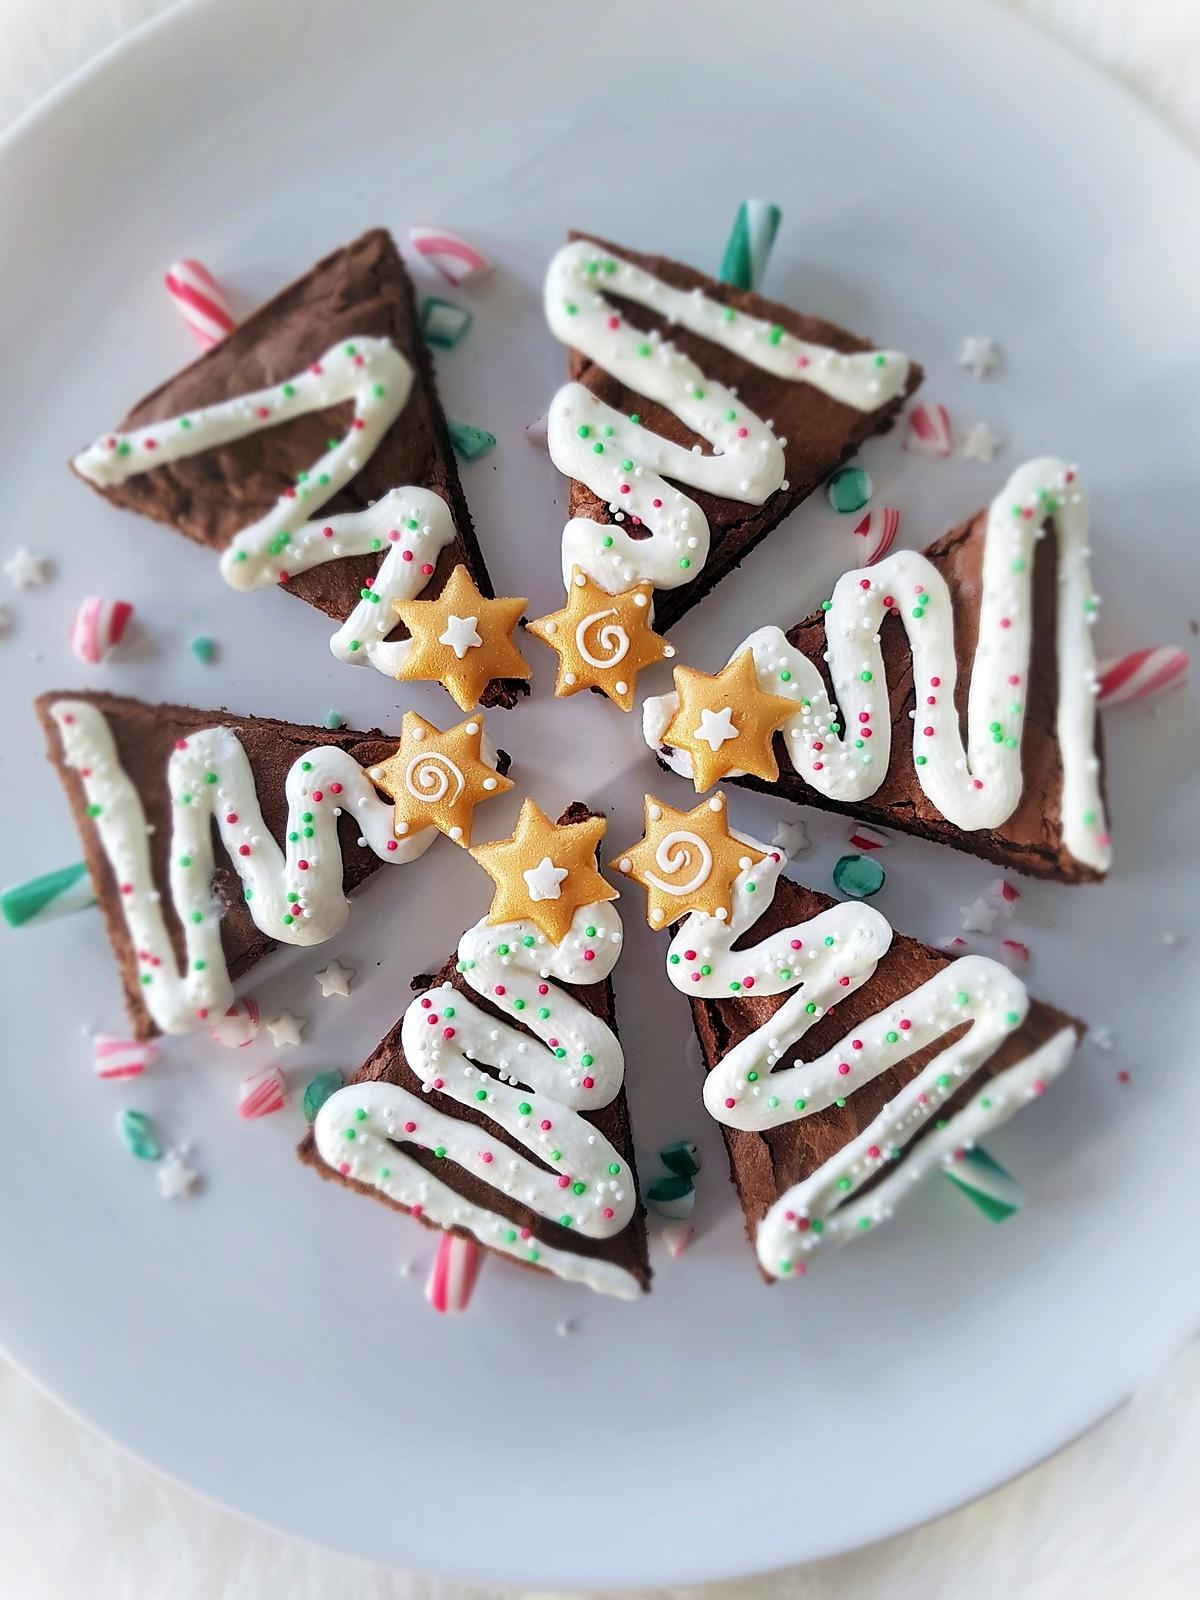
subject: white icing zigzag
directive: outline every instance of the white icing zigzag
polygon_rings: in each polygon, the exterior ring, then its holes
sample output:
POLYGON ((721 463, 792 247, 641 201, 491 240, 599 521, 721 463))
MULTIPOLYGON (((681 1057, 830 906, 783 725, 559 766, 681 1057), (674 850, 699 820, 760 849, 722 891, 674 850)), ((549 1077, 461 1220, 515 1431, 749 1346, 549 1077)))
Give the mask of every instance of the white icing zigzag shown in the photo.
POLYGON ((405 1013, 401 1034, 404 1057, 423 1085, 475 1108, 531 1151, 529 1160, 473 1124, 436 1110, 419 1097, 387 1081, 347 1085, 322 1106, 314 1126, 318 1150, 328 1165, 442 1226, 465 1228, 483 1244, 572 1281, 628 1298, 639 1291, 634 1277, 621 1266, 547 1244, 499 1213, 469 1203, 403 1151, 405 1142, 433 1150, 556 1226, 595 1239, 611 1238, 628 1225, 636 1205, 635 1187, 623 1156, 579 1112, 600 1110, 615 1098, 623 1084, 624 1062, 620 1044, 607 1025, 549 980, 570 984, 599 982, 611 971, 621 948, 621 922, 611 902, 579 908, 563 943, 552 947, 531 923, 477 924, 459 942, 459 969, 474 989, 536 1033, 536 1040, 483 1012, 449 983, 416 998, 405 1013))
POLYGON ((555 466, 607 501, 618 520, 614 526, 576 517, 563 529, 563 582, 568 585, 576 565, 612 594, 648 579, 659 589, 672 589, 696 578, 708 557, 709 527, 701 508, 666 479, 747 504, 760 505, 785 484, 784 441, 726 387, 708 379, 696 364, 656 332, 644 333, 625 320, 607 295, 637 302, 782 380, 809 384, 859 411, 873 411, 902 393, 910 370, 906 357, 893 352, 841 353, 798 340, 783 329, 727 307, 697 291, 684 292, 584 239, 563 247, 550 262, 543 293, 548 326, 558 338, 600 365, 627 387, 670 410, 713 449, 711 455, 670 442, 594 397, 584 386, 570 382, 556 393, 548 415, 548 447, 555 466), (634 539, 620 524, 626 520, 651 537, 634 539))
MULTIPOLYGON (((1059 570, 1056 647, 1059 689, 1056 726, 1063 767, 1063 843, 1077 860, 1101 872, 1112 859, 1095 744, 1096 665, 1090 629, 1098 608, 1088 565, 1088 500, 1074 470, 1058 460, 1043 457, 1019 467, 989 509, 983 561, 978 641, 969 687, 966 748, 956 708, 955 622, 951 592, 937 568, 920 552, 897 551, 875 566, 844 573, 826 607, 826 656, 838 704, 831 704, 820 671, 774 627, 759 628, 738 646, 730 660, 750 648, 763 690, 797 699, 798 711, 782 728, 791 765, 808 784, 830 799, 851 805, 875 793, 888 772, 893 724, 879 641, 881 620, 892 610, 901 618, 910 644, 916 697, 913 737, 914 768, 924 793, 947 820, 965 831, 998 828, 1018 808, 1023 788, 1021 749, 1032 647, 1034 555, 1045 521, 1053 515, 1059 570)), ((678 703, 674 694, 646 699, 643 710, 644 737, 656 749, 678 703)), ((690 777, 687 753, 670 752, 669 765, 690 777)))
POLYGON ((239 532, 220 558, 221 574, 234 589, 249 590, 270 586, 331 560, 384 552, 379 572, 330 642, 333 654, 352 665, 371 664, 393 677, 401 666, 409 641, 383 642, 397 622, 391 601, 415 598, 432 576, 440 550, 455 536, 448 506, 435 492, 417 487, 395 488, 364 511, 308 521, 362 469, 406 404, 414 381, 411 365, 388 338, 356 337, 331 349, 305 370, 284 382, 123 434, 107 434, 74 459, 75 470, 101 488, 121 484, 131 477, 348 400, 355 405, 350 427, 263 517, 239 532))
POLYGON ((1029 1003, 1023 984, 1004 967, 985 957, 967 956, 948 965, 920 987, 868 1018, 817 1059, 774 1070, 833 1005, 869 981, 893 934, 877 910, 847 901, 736 953, 731 946, 757 922, 773 900, 785 858, 768 850, 767 859, 741 873, 735 883, 732 915, 727 923, 693 913, 682 923, 669 948, 667 971, 673 984, 692 998, 728 1000, 738 995, 792 993, 783 1006, 713 1067, 704 1084, 705 1105, 718 1122, 759 1133, 820 1112, 965 1023, 971 1026, 893 1097, 865 1131, 773 1204, 758 1228, 754 1245, 763 1270, 774 1278, 804 1271, 806 1259, 885 1220, 923 1177, 952 1165, 956 1151, 970 1147, 1048 1085, 1069 1062, 1076 1044, 1071 1027, 992 1079, 941 1127, 926 1134, 902 1163, 903 1149, 1024 1020, 1029 1003), (859 1198, 862 1185, 895 1162, 895 1169, 859 1198))
POLYGON ((287 843, 282 851, 263 821, 250 764, 238 737, 225 726, 206 728, 178 742, 164 776, 172 801, 170 896, 185 938, 186 970, 180 975, 151 867, 149 829, 139 793, 122 767, 107 719, 86 701, 61 700, 52 706, 66 764, 77 771, 103 848, 119 890, 124 921, 138 960, 141 1001, 159 1028, 166 1033, 188 1032, 201 1018, 227 1009, 234 994, 221 941, 222 906, 214 900, 212 827, 215 822, 229 860, 243 883, 246 907, 257 927, 276 941, 311 946, 336 935, 348 917, 337 817, 349 810, 364 841, 383 862, 405 863, 421 855, 438 835, 428 827, 397 841, 393 833, 393 807, 379 797, 361 768, 347 752, 330 745, 311 750, 293 764, 285 780, 288 804, 287 843))

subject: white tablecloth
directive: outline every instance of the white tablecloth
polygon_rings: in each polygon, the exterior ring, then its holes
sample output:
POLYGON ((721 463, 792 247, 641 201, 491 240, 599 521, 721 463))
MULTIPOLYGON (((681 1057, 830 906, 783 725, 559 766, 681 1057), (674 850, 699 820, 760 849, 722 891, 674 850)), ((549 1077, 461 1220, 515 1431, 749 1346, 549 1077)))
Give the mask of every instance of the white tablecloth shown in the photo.
MULTIPOLYGON (((1174 1600, 1200 1593, 1195 1495, 1200 1481, 1200 1347, 1192 1347, 1151 1388, 1062 1455, 986 1499, 931 1526, 818 1566, 704 1591, 713 1600, 955 1600, 1102 1600, 1139 1594, 1150 1600, 1174 1600)), ((340 1557, 251 1525, 168 1482, 74 1420, 0 1357, 0 1594, 15 1600, 418 1600, 495 1600, 495 1592, 428 1580, 340 1557)), ((1130 84, 1200 149, 1200 5, 1186 0, 1008 0, 1009 4, 1130 84)), ((0 0, 0 128, 128 28, 168 8, 172 0, 0 0)))

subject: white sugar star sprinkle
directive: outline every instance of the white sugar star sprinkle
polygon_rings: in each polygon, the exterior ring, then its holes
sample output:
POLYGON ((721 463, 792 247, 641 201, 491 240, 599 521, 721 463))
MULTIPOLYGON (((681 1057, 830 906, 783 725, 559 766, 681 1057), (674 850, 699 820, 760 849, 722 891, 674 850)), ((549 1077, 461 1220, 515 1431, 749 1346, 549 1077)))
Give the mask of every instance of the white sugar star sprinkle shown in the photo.
POLYGON ((993 460, 1000 448, 1002 442, 999 435, 983 420, 975 424, 967 431, 961 446, 961 453, 964 458, 987 463, 993 460))
POLYGON ((298 1017, 289 1010, 285 1008, 276 1019, 267 1023, 267 1027, 272 1036, 274 1046, 278 1049, 300 1044, 307 1022, 306 1018, 298 1017))
POLYGON ((523 873, 530 899, 535 902, 560 898, 560 884, 568 875, 567 869, 558 868, 547 855, 535 868, 529 869, 523 873))
POLYGON ((344 966, 335 958, 325 969, 315 975, 315 980, 320 984, 323 997, 348 997, 355 970, 344 966))
POLYGON ((5 571, 14 584, 22 588, 31 588, 43 586, 47 580, 47 559, 20 546, 5 563, 5 571))
POLYGON ((697 728, 693 730, 693 737, 708 744, 715 755, 725 743, 738 737, 738 731, 733 722, 732 707, 724 707, 717 713, 706 708, 701 711, 700 722, 697 728))
POLYGON ((969 905, 961 908, 963 921, 962 926, 965 931, 989 934, 993 931, 999 913, 988 902, 984 896, 979 896, 969 905))
POLYGON ((482 640, 477 631, 477 617, 473 616, 461 618, 451 614, 448 619, 447 628, 439 638, 439 642, 453 649, 457 658, 461 661, 470 649, 482 646, 482 640))
POLYGON ((803 821, 780 821, 777 825, 772 843, 790 857, 808 848, 811 844, 803 821))
POLYGON ((987 378, 997 371, 1000 361, 1000 349, 998 343, 992 338, 981 336, 969 336, 964 339, 959 356, 959 364, 969 370, 978 378, 987 378))
POLYGON ((198 1173, 188 1166, 184 1159, 184 1151, 174 1149, 169 1151, 158 1165, 156 1170, 161 1194, 164 1199, 173 1199, 187 1197, 198 1180, 198 1173))

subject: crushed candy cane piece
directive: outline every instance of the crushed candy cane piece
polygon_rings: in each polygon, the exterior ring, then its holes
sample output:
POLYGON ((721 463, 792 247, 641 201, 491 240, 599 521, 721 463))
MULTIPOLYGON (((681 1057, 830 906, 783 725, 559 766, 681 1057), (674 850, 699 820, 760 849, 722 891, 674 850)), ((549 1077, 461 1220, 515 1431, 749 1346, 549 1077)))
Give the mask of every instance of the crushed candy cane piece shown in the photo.
POLYGON ((884 507, 867 513, 853 530, 856 535, 860 535, 873 541, 864 565, 871 566, 878 562, 889 551, 897 536, 900 523, 900 511, 891 507, 884 507))
POLYGON ((426 1298, 435 1311, 445 1314, 456 1314, 466 1310, 470 1302, 482 1263, 482 1249, 474 1239, 444 1232, 441 1238, 426 1286, 426 1298))
POLYGON ((127 1079, 142 1075, 159 1055, 158 1047, 152 1042, 135 1041, 107 1034, 96 1034, 93 1040, 93 1066, 97 1077, 106 1080, 127 1079))
POLYGON ((495 435, 486 430, 467 424, 451 420, 447 424, 447 430, 453 447, 460 456, 467 460, 475 460, 495 447, 497 441, 495 435))
POLYGON ((993 881, 985 892, 985 897, 989 905, 999 911, 1006 917, 1011 917, 1015 912, 1021 893, 1008 879, 1002 877, 993 881))
POLYGON ((448 229, 433 225, 413 225, 408 232, 411 246, 436 269, 446 281, 456 286, 478 279, 492 270, 492 264, 486 256, 462 236, 448 229))
POLYGON ((695 1177, 700 1170, 699 1152, 696 1144, 686 1140, 677 1140, 662 1148, 659 1153, 660 1160, 671 1173, 690 1179, 695 1177))
POLYGON ((123 600, 109 601, 92 595, 82 601, 72 622, 70 633, 70 646, 77 658, 87 664, 98 665, 120 644, 133 613, 133 605, 123 600))
POLYGON ((847 841, 852 848, 860 853, 868 853, 891 846, 889 838, 877 830, 862 824, 857 824, 852 828, 847 841))
POLYGON ((951 453, 951 424, 947 408, 941 404, 919 404, 908 413, 904 448, 922 454, 948 459, 951 453))
POLYGON ((328 1069, 315 1075, 306 1086, 303 1093, 302 1108, 305 1121, 311 1124, 315 1119, 320 1108, 330 1096, 343 1086, 344 1078, 342 1072, 336 1069, 328 1069))
POLYGON ((217 644, 212 638, 205 636, 196 636, 190 642, 189 648, 198 661, 204 664, 211 664, 217 657, 217 644))
POLYGON ((1015 1214, 1025 1202, 1025 1192, 1015 1178, 981 1147, 975 1146, 957 1151, 943 1170, 946 1177, 969 1198, 990 1221, 1000 1222, 1015 1214))
POLYGON ((117 1114, 116 1121, 117 1132, 129 1153, 140 1160, 157 1161, 162 1157, 163 1152, 153 1123, 147 1115, 132 1108, 126 1108, 117 1114))
POLYGON ((421 330, 426 342, 441 348, 451 349, 456 347, 467 333, 473 321, 473 315, 464 309, 437 297, 427 297, 421 306, 421 330))
POLYGON ((1145 699, 1181 686, 1187 682, 1190 665, 1189 653, 1177 647, 1152 647, 1131 652, 1100 664, 1097 669, 1098 683, 1096 704, 1103 708, 1145 699))
POLYGON ((223 289, 209 270, 198 260, 185 258, 173 264, 164 275, 165 285, 190 332, 202 348, 209 348, 225 337, 236 325, 223 289))
POLYGON ((647 1205, 661 1216, 679 1220, 687 1218, 693 1210, 695 1199, 694 1187, 691 1178, 672 1172, 654 1180, 646 1187, 645 1198, 647 1205))
POLYGON ((740 203, 723 256, 718 276, 720 281, 742 290, 756 290, 760 285, 782 215, 780 208, 773 203, 757 199, 748 199, 740 203))
POLYGON ((286 1104, 286 1089, 282 1071, 277 1067, 271 1067, 263 1071, 243 1079, 240 1086, 238 1106, 238 1116, 245 1120, 251 1120, 277 1112, 286 1104))
POLYGON ((86 862, 79 863, 47 873, 0 891, 0 913, 11 928, 31 926, 96 906, 97 902, 92 880, 86 862))
POLYGON ((870 502, 873 490, 872 480, 866 470, 853 464, 836 470, 826 483, 826 494, 830 505, 835 512, 846 514, 860 511, 870 502))
POLYGON ((258 1003, 251 998, 247 997, 235 1001, 222 1015, 208 1020, 208 1034, 218 1043, 228 1048, 239 1049, 251 1045, 258 1036, 260 1017, 258 1003))
POLYGON ((689 1222, 682 1220, 666 1222, 662 1230, 662 1238, 672 1258, 678 1259, 694 1239, 695 1229, 689 1222))

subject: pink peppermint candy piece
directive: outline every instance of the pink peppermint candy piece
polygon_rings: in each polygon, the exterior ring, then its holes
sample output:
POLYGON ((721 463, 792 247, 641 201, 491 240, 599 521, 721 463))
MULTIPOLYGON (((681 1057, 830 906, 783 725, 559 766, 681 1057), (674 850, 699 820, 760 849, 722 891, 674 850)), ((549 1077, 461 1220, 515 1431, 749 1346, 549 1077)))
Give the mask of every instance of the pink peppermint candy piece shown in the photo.
POLYGON ((205 266, 196 259, 186 258, 173 264, 164 275, 164 283, 194 338, 204 349, 213 346, 233 330, 236 324, 221 286, 205 266))
POLYGON ((1175 647, 1153 647, 1131 652, 1121 657, 1099 664, 1098 671, 1097 705, 1102 708, 1145 699, 1181 686, 1187 682, 1191 660, 1185 650, 1175 647))
POLYGON ((92 595, 82 601, 71 624, 70 637, 71 648, 76 657, 87 664, 98 665, 119 645, 133 614, 133 605, 123 600, 110 601, 92 595))
POLYGON ((852 829, 848 836, 848 844, 858 852, 872 852, 890 846, 890 840, 883 834, 874 829, 859 824, 852 829))
POLYGON ((873 540, 872 548, 864 564, 870 566, 876 563, 889 551, 897 536, 900 520, 900 512, 897 508, 885 507, 868 512, 854 529, 854 533, 873 540))
POLYGON ((250 998, 238 999, 221 1016, 208 1020, 208 1034, 217 1042, 228 1048, 244 1048, 252 1044, 258 1036, 260 1015, 257 1002, 250 998))
POLYGON ((1021 941, 1010 939, 1000 940, 977 934, 952 936, 938 940, 938 948, 950 955, 959 956, 970 954, 982 955, 1001 962, 1013 972, 1023 971, 1029 964, 1031 957, 1029 947, 1021 941))
POLYGON ((940 404, 929 405, 919 404, 908 413, 904 448, 922 454, 948 459, 951 453, 951 427, 949 414, 946 407, 940 404))
POLYGON ((467 1310, 482 1263, 482 1249, 475 1240, 448 1233, 443 1233, 426 1286, 426 1297, 433 1309, 444 1314, 460 1313, 467 1310))
POLYGON ((1029 947, 1021 941, 1010 939, 1005 939, 1000 942, 999 959, 1013 971, 1018 972, 1028 966, 1031 957, 1029 947))
POLYGON ((672 1257, 677 1259, 688 1247, 694 1238, 695 1232, 694 1228, 688 1221, 679 1220, 666 1223, 662 1231, 662 1239, 672 1257))
POLYGON ((272 1067, 262 1072, 243 1079, 240 1088, 238 1108, 239 1117, 246 1120, 255 1119, 281 1110, 286 1102, 286 1089, 282 1073, 278 1067, 272 1067))
POLYGON ((482 253, 461 236, 445 228, 432 225, 413 225, 409 231, 410 244, 453 286, 479 278, 491 270, 492 264, 482 253))
POLYGON ((140 1076, 155 1060, 159 1053, 157 1046, 152 1043, 129 1040, 118 1036, 97 1033, 93 1040, 93 1065, 97 1077, 108 1080, 118 1080, 140 1076))
POLYGON ((1004 877, 994 880, 984 895, 990 906, 999 911, 1007 918, 1013 915, 1020 897, 1020 891, 1004 877))

